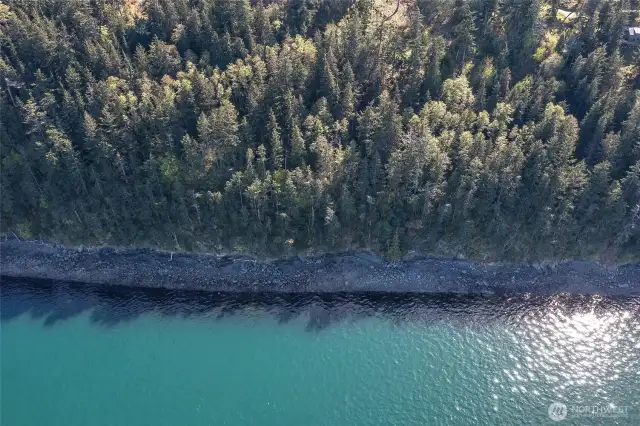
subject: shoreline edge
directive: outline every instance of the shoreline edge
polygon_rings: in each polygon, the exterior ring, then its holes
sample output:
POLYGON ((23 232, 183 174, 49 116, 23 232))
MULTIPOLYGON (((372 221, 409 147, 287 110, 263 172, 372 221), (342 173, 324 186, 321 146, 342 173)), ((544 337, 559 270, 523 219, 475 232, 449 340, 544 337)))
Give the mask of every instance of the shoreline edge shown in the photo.
POLYGON ((398 261, 388 261, 368 252, 346 252, 265 260, 242 254, 224 255, 184 252, 166 252, 153 249, 70 248, 56 244, 8 239, 0 242, 0 275, 4 277, 75 282, 116 286, 240 292, 395 292, 490 294, 520 294, 524 293, 547 294, 562 292, 581 294, 624 295, 640 295, 640 263, 607 265, 593 261, 576 260, 527 264, 489 263, 418 256, 398 261))

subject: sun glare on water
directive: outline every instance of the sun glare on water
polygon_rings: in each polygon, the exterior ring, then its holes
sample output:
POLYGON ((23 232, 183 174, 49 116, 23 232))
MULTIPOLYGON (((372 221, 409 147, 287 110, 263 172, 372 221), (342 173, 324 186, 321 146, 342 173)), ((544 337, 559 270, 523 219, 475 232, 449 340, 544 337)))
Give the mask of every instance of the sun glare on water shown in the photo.
POLYGON ((599 312, 594 308, 589 311, 578 312, 546 311, 545 317, 524 319, 524 327, 517 327, 513 336, 522 346, 524 356, 519 357, 516 368, 508 374, 511 378, 522 379, 517 381, 526 388, 526 382, 546 382, 550 395, 556 398, 562 398, 573 394, 585 395, 584 389, 588 386, 592 391, 589 395, 607 402, 614 395, 609 395, 609 386, 626 374, 636 375, 637 353, 640 343, 636 339, 638 326, 629 311, 617 311, 599 312), (526 376, 519 373, 520 370, 529 372, 526 376))

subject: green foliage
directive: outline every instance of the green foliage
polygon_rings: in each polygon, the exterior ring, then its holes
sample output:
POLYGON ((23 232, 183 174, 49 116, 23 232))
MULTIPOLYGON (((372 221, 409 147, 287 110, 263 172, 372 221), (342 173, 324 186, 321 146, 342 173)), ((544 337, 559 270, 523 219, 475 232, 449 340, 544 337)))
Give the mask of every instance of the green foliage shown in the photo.
POLYGON ((168 182, 172 182, 176 181, 179 175, 179 164, 176 158, 172 154, 168 154, 159 159, 159 165, 162 175, 168 182))
POLYGON ((390 243, 386 255, 387 259, 391 260, 395 260, 400 258, 402 254, 401 250, 400 249, 399 234, 397 230, 396 230, 390 243))
POLYGON ((0 152, 2 205, 0 227, 27 237, 47 237, 66 242, 155 246, 204 250, 237 249, 276 254, 308 249, 367 248, 397 260, 407 250, 439 251, 441 247, 454 247, 468 256, 516 259, 597 255, 612 252, 625 259, 640 252, 640 68, 622 34, 631 2, 577 2, 574 20, 563 22, 556 18, 563 2, 535 0, 422 1, 400 1, 397 13, 375 0, 299 0, 284 2, 236 0, 79 1, 9 0, 0 6, 0 152))

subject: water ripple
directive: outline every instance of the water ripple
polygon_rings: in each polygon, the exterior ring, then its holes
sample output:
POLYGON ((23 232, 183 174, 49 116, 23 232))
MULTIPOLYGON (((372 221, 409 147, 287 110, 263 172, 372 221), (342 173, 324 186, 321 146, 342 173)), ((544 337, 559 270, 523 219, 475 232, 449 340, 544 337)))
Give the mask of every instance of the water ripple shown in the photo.
MULTIPOLYGON (((251 334, 249 350, 233 350, 241 341, 230 337, 223 348, 199 338, 193 356, 198 369, 211 369, 211 378, 218 367, 240 365, 247 380, 254 380, 251 391, 266 409, 281 416, 312 398, 318 406, 317 419, 341 419, 316 424, 490 424, 494 425, 541 424, 549 421, 546 410, 553 400, 576 406, 627 406, 634 417, 607 420, 612 424, 639 424, 638 384, 640 380, 640 299, 558 294, 542 298, 531 294, 513 297, 436 294, 245 294, 103 287, 77 284, 20 281, 2 281, 1 290, 1 320, 5 325, 24 317, 40 322, 46 331, 76 318, 89 321, 96 328, 118 329, 129 322, 151 318, 174 331, 155 356, 159 365, 171 364, 175 356, 161 357, 173 344, 183 358, 184 337, 182 319, 189 319, 189 324, 241 324, 234 334, 260 326, 261 333, 251 334), (270 377, 287 384, 287 400, 276 398, 271 392, 270 377), (296 338, 276 330, 301 330, 296 338), (209 362, 214 353, 218 363, 209 362)), ((599 418, 576 419, 562 424, 603 424, 599 418)), ((189 393, 180 377, 173 391, 189 393)), ((145 380, 132 381, 130 386, 146 389, 145 380)), ((194 386, 199 386, 201 372, 193 370, 194 386)), ((208 409, 201 396, 198 411, 208 409)), ((231 396, 218 409, 235 403, 231 396)), ((240 417, 251 417, 249 410, 240 417)))

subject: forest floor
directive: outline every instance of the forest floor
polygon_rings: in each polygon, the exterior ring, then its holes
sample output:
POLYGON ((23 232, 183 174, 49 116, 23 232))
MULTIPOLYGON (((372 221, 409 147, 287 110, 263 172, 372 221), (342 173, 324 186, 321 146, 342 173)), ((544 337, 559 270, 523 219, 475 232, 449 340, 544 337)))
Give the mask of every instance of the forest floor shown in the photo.
POLYGON ((433 292, 507 294, 531 293, 546 294, 559 292, 620 295, 640 295, 640 263, 607 265, 592 261, 572 261, 526 264, 488 263, 446 259, 417 255, 398 261, 390 262, 368 252, 346 252, 305 257, 299 256, 280 259, 262 260, 246 255, 222 255, 166 252, 149 249, 69 248, 53 244, 13 239, 0 240, 0 274, 4 277, 14 277, 128 286, 247 292, 344 292, 373 291, 398 292, 433 292))

